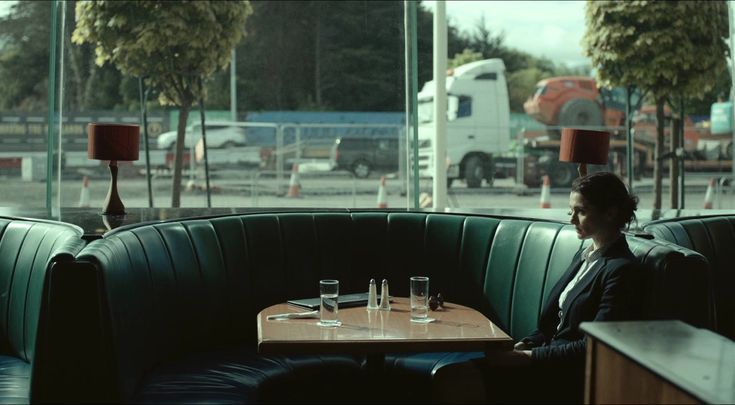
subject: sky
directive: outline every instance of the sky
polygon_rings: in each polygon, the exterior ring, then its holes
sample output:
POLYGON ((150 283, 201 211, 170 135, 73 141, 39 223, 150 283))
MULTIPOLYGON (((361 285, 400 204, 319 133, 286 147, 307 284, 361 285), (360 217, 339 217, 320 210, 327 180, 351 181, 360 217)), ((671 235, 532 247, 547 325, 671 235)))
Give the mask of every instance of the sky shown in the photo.
MULTIPOLYGON (((462 31, 471 32, 481 16, 485 17, 486 25, 494 35, 504 31, 506 45, 539 57, 545 56, 555 63, 562 63, 571 67, 589 64, 589 59, 583 55, 581 41, 585 31, 585 1, 580 0, 570 1, 510 1, 482 0, 478 1, 458 0, 448 0, 446 4, 447 19, 462 31)), ((425 1, 421 4, 428 9, 434 11, 435 1, 425 1)))
POLYGON ((17 1, 0 0, 0 16, 4 16, 8 14, 10 10, 9 11, 10 6, 16 2, 17 1))

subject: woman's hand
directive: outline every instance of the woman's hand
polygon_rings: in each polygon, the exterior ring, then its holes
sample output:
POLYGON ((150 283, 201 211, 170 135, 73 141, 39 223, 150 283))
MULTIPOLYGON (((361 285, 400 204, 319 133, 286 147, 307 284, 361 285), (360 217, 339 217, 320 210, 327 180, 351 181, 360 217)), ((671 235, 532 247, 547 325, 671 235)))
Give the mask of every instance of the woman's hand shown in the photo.
POLYGON ((514 350, 528 350, 532 349, 533 345, 527 342, 523 341, 518 341, 514 346, 514 350))
POLYGON ((514 350, 512 351, 501 351, 493 352, 486 357, 488 362, 491 366, 522 366, 531 363, 531 350, 514 350))

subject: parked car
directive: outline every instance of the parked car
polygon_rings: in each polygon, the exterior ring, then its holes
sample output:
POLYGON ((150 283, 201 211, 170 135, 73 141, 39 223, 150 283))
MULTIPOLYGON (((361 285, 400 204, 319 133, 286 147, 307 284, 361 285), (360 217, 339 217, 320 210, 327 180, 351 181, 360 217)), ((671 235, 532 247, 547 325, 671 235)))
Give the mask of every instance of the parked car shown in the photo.
POLYGON ((357 178, 366 178, 375 170, 394 171, 398 170, 399 149, 398 144, 398 138, 378 137, 342 137, 336 139, 331 151, 330 156, 332 167, 336 170, 342 169, 351 171, 357 178))
MULTIPOLYGON (((246 128, 241 126, 237 126, 227 122, 206 122, 206 136, 208 148, 222 148, 238 146, 243 146, 247 144, 246 128)), ((158 148, 167 150, 173 148, 175 144, 177 136, 177 130, 162 133, 156 138, 158 148)), ((193 125, 186 128, 184 147, 189 149, 201 139, 201 134, 200 125, 193 125)))

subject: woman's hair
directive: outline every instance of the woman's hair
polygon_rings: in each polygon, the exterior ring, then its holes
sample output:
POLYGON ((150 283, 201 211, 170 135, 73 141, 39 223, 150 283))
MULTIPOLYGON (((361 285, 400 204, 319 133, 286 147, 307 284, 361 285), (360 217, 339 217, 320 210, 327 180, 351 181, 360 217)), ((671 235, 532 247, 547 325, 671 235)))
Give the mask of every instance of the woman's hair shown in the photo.
POLYGON ((596 208, 603 212, 607 212, 612 208, 617 209, 617 216, 615 224, 619 230, 629 225, 632 221, 636 220, 635 212, 637 208, 638 201, 638 197, 629 193, 624 183, 618 176, 613 173, 607 172, 596 172, 576 179, 572 185, 571 191, 580 193, 584 199, 596 208))

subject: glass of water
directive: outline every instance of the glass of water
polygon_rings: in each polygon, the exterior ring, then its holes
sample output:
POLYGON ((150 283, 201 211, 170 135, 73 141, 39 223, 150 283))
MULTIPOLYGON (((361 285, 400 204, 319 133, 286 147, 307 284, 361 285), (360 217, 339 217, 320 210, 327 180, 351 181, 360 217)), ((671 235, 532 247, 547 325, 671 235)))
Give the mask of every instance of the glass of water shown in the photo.
POLYGON ((410 307, 411 311, 410 318, 411 322, 425 323, 432 322, 434 319, 428 317, 429 303, 429 278, 424 276, 414 276, 410 278, 410 307))
POLYGON ((339 280, 320 280, 320 321, 318 325, 328 327, 336 327, 341 325, 338 316, 339 280))

